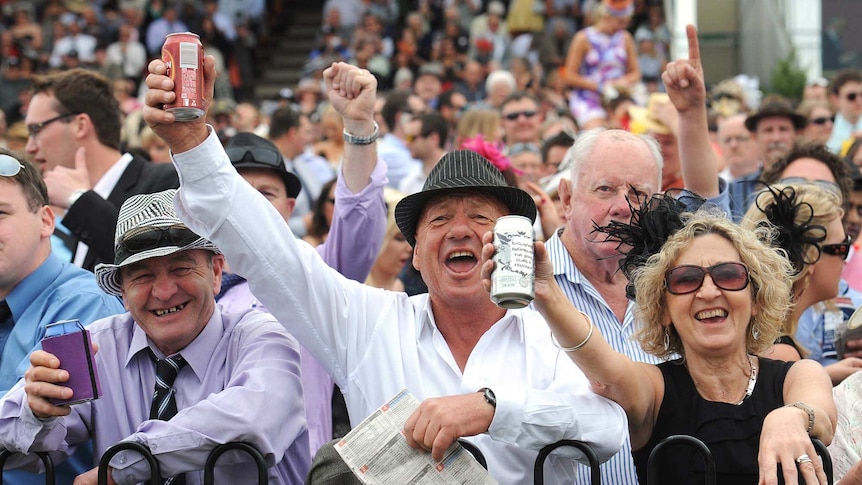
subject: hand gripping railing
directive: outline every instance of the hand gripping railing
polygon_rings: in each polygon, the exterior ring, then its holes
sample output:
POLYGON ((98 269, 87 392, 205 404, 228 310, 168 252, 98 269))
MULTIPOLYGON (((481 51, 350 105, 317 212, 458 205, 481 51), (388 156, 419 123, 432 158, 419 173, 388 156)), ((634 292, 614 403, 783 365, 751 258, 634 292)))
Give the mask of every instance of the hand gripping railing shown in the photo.
POLYGON ((486 460, 482 452, 477 446, 470 442, 464 439, 459 439, 458 442, 462 447, 472 455, 481 466, 487 470, 488 468, 486 460))
POLYGON ((204 469, 204 485, 214 485, 214 469, 217 461, 224 452, 234 450, 245 452, 253 459, 256 465, 258 473, 258 481, 259 485, 266 485, 268 481, 267 472, 264 457, 254 446, 247 443, 239 442, 230 442, 218 446, 211 452, 206 462, 204 469))
POLYGON ((150 472, 150 480, 146 483, 149 485, 159 485, 161 482, 161 477, 160 468, 158 462, 147 447, 141 443, 133 442, 121 442, 114 445, 107 450, 101 458, 99 462, 98 476, 97 481, 98 485, 108 485, 108 473, 110 460, 118 453, 125 450, 134 451, 140 453, 149 464, 150 472))
MULTIPOLYGON (((55 485, 55 474, 54 465, 52 460, 48 453, 44 452, 34 452, 42 462, 45 468, 45 481, 46 485, 55 485)), ((3 469, 8 458, 16 453, 3 449, 0 453, 0 485, 3 485, 3 469)))
POLYGON ((600 471, 598 458, 594 450, 587 444, 583 442, 575 440, 562 440, 543 447, 539 452, 535 461, 534 470, 534 485, 542 485, 544 482, 544 473, 543 466, 546 459, 555 449, 565 446, 572 446, 583 452, 588 459, 591 471, 591 485, 601 485, 601 480, 600 471))

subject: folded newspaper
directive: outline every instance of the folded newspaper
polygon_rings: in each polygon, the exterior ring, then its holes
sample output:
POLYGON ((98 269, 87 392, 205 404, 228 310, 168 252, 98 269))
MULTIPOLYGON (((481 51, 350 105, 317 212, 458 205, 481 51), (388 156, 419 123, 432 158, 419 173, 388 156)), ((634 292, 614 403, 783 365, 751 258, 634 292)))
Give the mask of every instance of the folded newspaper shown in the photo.
POLYGON ((496 485, 497 483, 466 449, 456 442, 446 450, 446 455, 439 463, 432 460, 431 453, 411 448, 402 434, 403 427, 407 419, 420 404, 407 390, 403 390, 368 417, 335 445, 336 450, 358 478, 364 483, 370 485, 403 484, 420 485, 424 484, 443 485, 496 485))

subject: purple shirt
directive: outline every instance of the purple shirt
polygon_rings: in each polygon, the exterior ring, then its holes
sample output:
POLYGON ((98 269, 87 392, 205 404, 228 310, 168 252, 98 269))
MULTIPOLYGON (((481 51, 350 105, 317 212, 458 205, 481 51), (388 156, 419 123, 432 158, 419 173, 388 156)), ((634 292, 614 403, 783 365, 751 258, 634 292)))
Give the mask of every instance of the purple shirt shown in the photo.
MULTIPOLYGON (((327 264, 349 278, 363 283, 375 260, 385 232, 386 218, 385 208, 380 204, 386 173, 385 165, 379 162, 372 173, 370 185, 357 194, 350 194, 342 179, 337 182, 336 197, 332 222, 327 241, 315 248, 327 264)), ((331 402, 334 382, 326 371, 305 347, 301 346, 302 376, 303 393, 306 405, 310 452, 312 457, 322 445, 333 439, 331 402)), ((239 312, 251 308, 267 311, 252 293, 247 282, 243 282, 230 289, 218 301, 228 312, 239 312)))
MULTIPOLYGON (((265 456, 270 484, 302 484, 310 462, 300 378, 298 343, 270 315, 258 312, 222 313, 217 309, 199 336, 180 352, 189 364, 180 370, 174 385, 179 413, 169 421, 148 420, 155 379, 155 366, 147 351, 149 339, 128 313, 96 321, 88 327, 99 350, 95 357, 105 394, 99 400, 72 406, 70 416, 38 420, 27 405, 22 380, 0 401, 0 445, 19 452, 51 451, 55 462, 69 455, 78 443, 93 438, 96 461, 118 441, 137 441, 147 446, 158 460, 164 477, 186 472, 189 485, 201 483, 206 458, 218 444, 241 440, 253 445, 265 456)), ((216 483, 256 483, 256 469, 244 454, 222 456, 216 469, 216 483)), ((112 458, 113 476, 118 483, 137 483, 149 478, 148 466, 137 453, 124 451, 112 458)), ((33 456, 15 455, 10 464, 34 463, 33 456)), ((165 357, 152 346, 158 358, 165 357)))

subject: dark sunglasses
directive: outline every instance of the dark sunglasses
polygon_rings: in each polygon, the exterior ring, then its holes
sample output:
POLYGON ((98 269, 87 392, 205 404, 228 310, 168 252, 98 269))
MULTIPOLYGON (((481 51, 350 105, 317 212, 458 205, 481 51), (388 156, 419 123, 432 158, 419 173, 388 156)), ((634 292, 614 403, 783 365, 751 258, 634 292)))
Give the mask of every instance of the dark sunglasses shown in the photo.
POLYGON ((851 239, 849 235, 847 235, 844 242, 835 244, 826 244, 821 246, 821 251, 822 253, 834 256, 839 256, 845 261, 849 253, 852 243, 851 239))
POLYGON ((828 122, 834 123, 835 119, 835 116, 832 116, 828 117, 819 117, 809 120, 810 123, 818 125, 824 125, 828 122))
POLYGON ((41 122, 27 125, 26 127, 28 132, 29 137, 34 137, 38 135, 46 126, 54 122, 80 114, 81 113, 65 113, 41 122))
POLYGON ((862 96, 862 92, 851 92, 844 95, 847 100, 852 102, 856 100, 858 96, 859 97, 862 96))
POLYGON ((137 253, 161 247, 173 246, 182 248, 191 244, 201 238, 185 226, 179 225, 174 226, 154 228, 147 228, 136 232, 125 237, 120 241, 115 249, 115 259, 117 263, 122 262, 130 256, 137 253))
POLYGON ((524 111, 520 112, 513 112, 502 116, 509 121, 514 121, 518 119, 522 115, 528 119, 533 117, 538 113, 535 111, 524 111))
POLYGON ((269 165, 275 168, 282 168, 282 158, 276 150, 266 147, 256 147, 252 148, 240 147, 228 147, 225 150, 232 164, 244 162, 254 162, 269 165), (251 157, 251 160, 246 160, 247 155, 251 157))
POLYGON ((745 289, 748 285, 750 280, 747 266, 739 262, 724 262, 706 268, 694 265, 680 265, 665 272, 665 285, 668 292, 677 295, 692 293, 700 289, 707 274, 709 274, 713 282, 718 288, 728 291, 739 291, 745 289))
POLYGON ((782 179, 777 183, 782 184, 796 184, 800 185, 811 184, 815 185, 841 198, 843 198, 842 192, 840 186, 836 183, 831 181, 820 179, 810 180, 803 177, 787 177, 782 179))
POLYGON ((23 167, 23 166, 18 160, 11 156, 4 154, 0 154, 0 176, 4 176, 11 177, 17 175, 23 167))

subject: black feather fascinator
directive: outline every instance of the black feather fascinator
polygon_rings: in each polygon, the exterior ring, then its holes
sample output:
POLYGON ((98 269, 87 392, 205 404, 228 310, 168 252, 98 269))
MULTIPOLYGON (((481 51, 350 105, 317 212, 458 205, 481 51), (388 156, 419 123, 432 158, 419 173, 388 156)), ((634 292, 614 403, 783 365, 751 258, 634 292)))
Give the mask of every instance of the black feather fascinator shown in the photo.
POLYGON ((764 215, 767 220, 759 222, 758 226, 767 226, 773 228, 775 236, 772 242, 773 246, 784 250, 794 270, 794 274, 799 274, 806 265, 813 264, 820 259, 820 244, 826 239, 826 229, 823 225, 810 224, 814 217, 813 207, 807 202, 800 201, 793 186, 785 186, 780 188, 766 185, 765 191, 769 191, 772 195, 772 199, 762 203, 761 197, 757 197, 756 206, 764 215), (815 250, 813 259, 807 256, 809 247, 815 250))
POLYGON ((683 213, 696 211, 706 200, 691 191, 674 189, 649 196, 635 190, 636 205, 628 201, 631 212, 631 219, 629 223, 614 221, 605 226, 599 226, 594 223, 594 232, 606 234, 606 241, 617 242, 617 249, 624 255, 619 265, 620 269, 629 280, 626 289, 626 297, 631 300, 635 300, 635 289, 631 279, 634 270, 645 264, 652 255, 658 253, 668 238, 685 225, 683 213))

